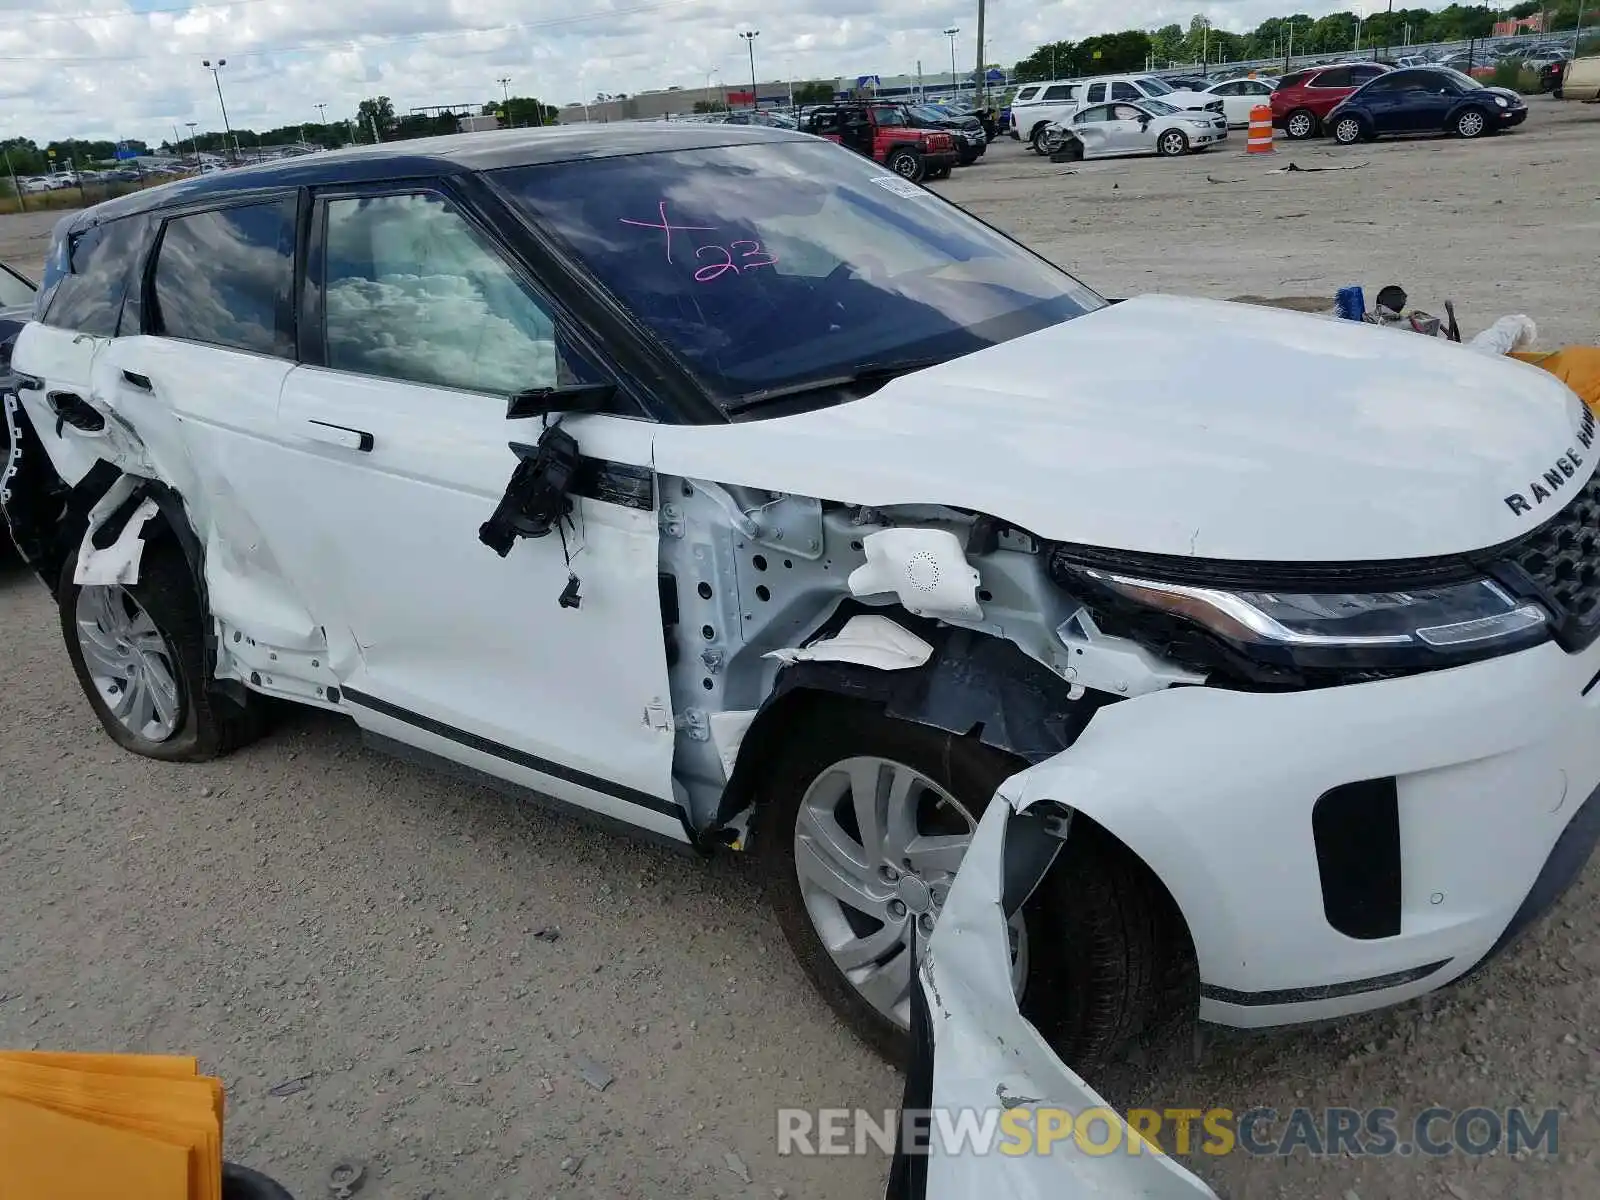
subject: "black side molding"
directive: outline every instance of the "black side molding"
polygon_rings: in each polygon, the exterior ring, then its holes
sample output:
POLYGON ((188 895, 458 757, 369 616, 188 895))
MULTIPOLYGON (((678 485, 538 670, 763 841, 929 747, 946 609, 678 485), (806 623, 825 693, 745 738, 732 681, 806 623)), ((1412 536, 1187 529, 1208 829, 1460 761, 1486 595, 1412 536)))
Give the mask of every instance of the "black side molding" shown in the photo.
POLYGON ((1201 997, 1224 1003, 1249 1007, 1280 1005, 1332 999, 1406 985, 1423 979, 1445 967, 1453 960, 1448 959, 1365 979, 1306 987, 1247 992, 1201 983, 1201 997))
POLYGON ((682 820, 683 812, 679 805, 639 790, 620 785, 449 725, 347 687, 341 691, 344 701, 391 718, 472 749, 557 779, 601 793, 659 814, 682 820))

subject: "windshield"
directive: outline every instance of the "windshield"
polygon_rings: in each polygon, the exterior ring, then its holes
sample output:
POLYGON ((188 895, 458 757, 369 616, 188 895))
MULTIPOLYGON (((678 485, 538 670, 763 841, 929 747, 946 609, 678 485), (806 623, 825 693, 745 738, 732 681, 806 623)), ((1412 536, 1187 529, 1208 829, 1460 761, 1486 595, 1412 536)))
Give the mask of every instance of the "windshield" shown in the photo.
POLYGON ((919 119, 937 121, 941 122, 950 119, 947 114, 932 106, 919 106, 911 106, 909 111, 919 119))
POLYGON ((1485 86, 1470 76, 1458 70, 1450 68, 1439 68, 1439 72, 1447 77, 1456 85, 1463 90, 1475 90, 1485 86))
POLYGON ((1147 100, 1142 103, 1142 107, 1147 111, 1155 115, 1168 116, 1179 112, 1180 110, 1173 106, 1162 101, 1154 100, 1147 100))
POLYGON ((859 155, 810 139, 595 159, 506 169, 488 173, 535 222, 558 238, 726 407, 757 393, 843 377, 891 363, 952 358, 1068 320, 1105 303, 1085 286, 932 194, 859 155))
POLYGON ((1137 85, 1149 96, 1156 96, 1170 94, 1176 90, 1161 80, 1151 78, 1136 81, 1137 85))

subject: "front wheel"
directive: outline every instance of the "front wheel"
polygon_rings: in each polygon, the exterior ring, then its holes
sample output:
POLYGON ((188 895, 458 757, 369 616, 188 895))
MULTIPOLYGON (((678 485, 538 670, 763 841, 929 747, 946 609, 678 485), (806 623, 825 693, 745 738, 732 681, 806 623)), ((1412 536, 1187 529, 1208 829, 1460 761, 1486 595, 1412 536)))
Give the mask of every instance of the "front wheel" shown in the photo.
POLYGON ((1040 131, 1039 140, 1039 151, 1046 156, 1052 156, 1059 153, 1064 146, 1067 135, 1060 127, 1050 126, 1040 131))
POLYGON ((1187 137, 1180 130, 1168 130, 1159 137, 1157 144, 1157 151, 1159 155, 1169 157, 1182 156, 1188 152, 1189 144, 1187 137))
POLYGON ((924 166, 922 156, 913 150, 903 149, 893 152, 886 165, 896 174, 911 181, 920 181, 924 175, 924 166))
POLYGON ((1488 121, 1482 112, 1476 109, 1468 109, 1459 114, 1454 125, 1455 131, 1462 139, 1472 139, 1480 136, 1488 129, 1488 121))
MULTIPOLYGON (((829 697, 812 703, 784 727, 785 744, 765 775, 773 781, 759 802, 754 855, 781 929, 805 972, 833 1009, 858 1036, 890 1061, 906 1061, 911 996, 916 979, 913 947, 925 947, 983 812, 999 784, 1026 764, 973 739, 887 717, 873 705, 829 697)), ((1102 1060, 1146 1026, 1163 985, 1160 888, 1134 858, 1088 821, 1075 824, 1055 869, 1009 926, 1013 984, 1025 1013, 1068 1061, 1084 1067, 1102 1060)))
POLYGON ((1285 132, 1290 139, 1303 140, 1313 137, 1318 131, 1318 120, 1309 110, 1300 109, 1290 114, 1284 124, 1285 132))
POLYGON ((1334 140, 1341 145, 1354 145, 1362 139, 1364 131, 1361 121, 1356 118, 1347 116, 1339 119, 1335 122, 1333 129, 1334 140))

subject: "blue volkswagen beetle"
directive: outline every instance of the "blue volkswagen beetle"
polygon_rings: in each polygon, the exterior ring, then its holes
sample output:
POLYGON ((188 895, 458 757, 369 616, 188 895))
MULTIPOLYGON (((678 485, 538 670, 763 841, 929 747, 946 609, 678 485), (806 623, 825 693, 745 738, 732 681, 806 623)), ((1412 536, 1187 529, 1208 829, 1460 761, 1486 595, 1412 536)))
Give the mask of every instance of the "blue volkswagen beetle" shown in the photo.
POLYGON ((1519 94, 1508 89, 1486 86, 1462 72, 1440 67, 1402 69, 1381 75, 1363 85, 1333 109, 1325 123, 1336 141, 1346 145, 1390 134, 1449 133, 1468 139, 1519 125, 1527 118, 1527 105, 1519 94))

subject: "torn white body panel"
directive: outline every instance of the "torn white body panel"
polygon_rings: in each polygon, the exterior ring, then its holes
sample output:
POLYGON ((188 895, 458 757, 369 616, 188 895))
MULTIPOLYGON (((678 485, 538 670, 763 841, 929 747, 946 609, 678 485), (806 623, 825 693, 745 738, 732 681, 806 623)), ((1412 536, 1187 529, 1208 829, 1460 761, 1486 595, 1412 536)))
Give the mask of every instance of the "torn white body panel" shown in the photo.
POLYGON ((1090 1151, 1071 1135, 1052 1142, 1047 1152, 1002 1153, 997 1146, 978 1154, 970 1142, 948 1147, 938 1135, 931 1138, 926 1200, 1059 1200, 1063 1197, 1102 1197, 1108 1200, 1216 1200, 1206 1184, 1139 1137, 1093 1088, 1063 1063, 1020 1012, 1010 984, 1010 942, 1002 898, 1007 823, 1014 817, 1006 803, 989 806, 954 882, 927 951, 920 978, 931 1016, 934 1038, 932 1105, 936 1113, 998 1115, 1015 1108, 1063 1110, 1075 1117, 1096 1113, 1090 1151))
POLYGON ((1106 706, 1069 750, 1010 778, 998 794, 1018 810, 1048 799, 1090 816, 1139 856, 1171 893, 1192 935, 1200 975, 1202 1019, 1235 1026, 1267 1027, 1367 1011, 1414 998, 1465 973, 1490 953, 1528 898, 1564 830, 1591 825, 1600 783, 1600 738, 1595 737, 1597 695, 1581 693, 1600 671, 1600 643, 1574 656, 1549 643, 1522 652, 1446 671, 1287 694, 1182 686, 1106 706), (1313 816, 1321 798, 1356 781, 1393 779, 1399 883, 1398 929, 1388 936, 1357 939, 1333 927, 1327 914, 1313 816))
POLYGON ((866 615, 853 617, 834 636, 798 649, 790 648, 770 652, 766 657, 791 665, 800 662, 842 662, 871 667, 880 670, 904 670, 924 665, 932 655, 933 647, 886 616, 866 615))
MULTIPOLYGON (((138 582, 144 547, 145 526, 160 512, 156 502, 148 498, 139 504, 114 542, 103 549, 97 549, 92 542, 101 525, 91 517, 91 526, 81 546, 74 572, 74 582, 79 585, 131 585, 138 582)), ((119 483, 129 480, 126 476, 119 483)))

